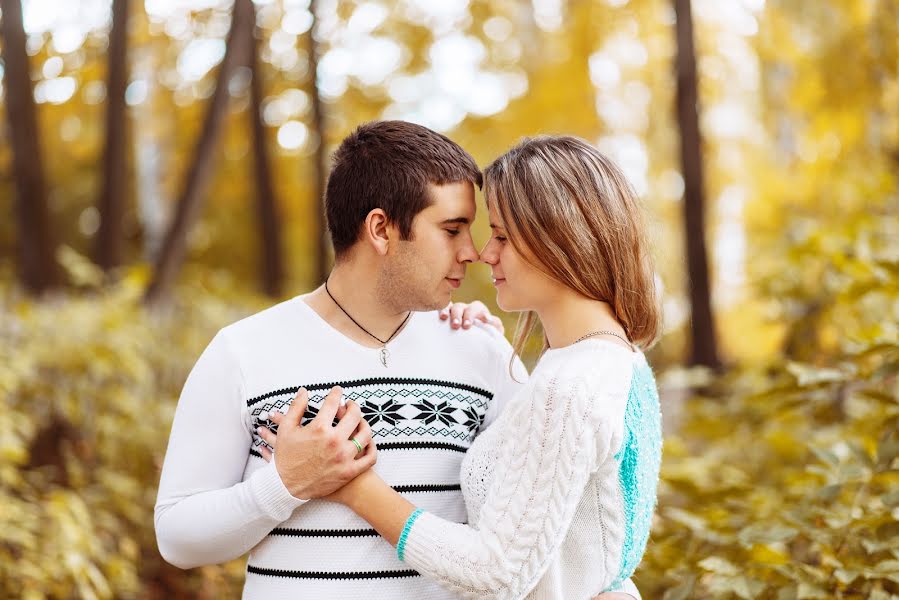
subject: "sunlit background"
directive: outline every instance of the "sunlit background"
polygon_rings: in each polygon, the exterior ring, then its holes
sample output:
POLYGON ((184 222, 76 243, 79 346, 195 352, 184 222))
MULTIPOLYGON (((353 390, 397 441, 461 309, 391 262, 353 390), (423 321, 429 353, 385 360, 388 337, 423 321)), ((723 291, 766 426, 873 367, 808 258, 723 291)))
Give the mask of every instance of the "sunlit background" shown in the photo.
MULTIPOLYGON (((618 161, 647 202, 674 216, 684 188, 677 161, 673 100, 674 7, 665 3, 535 1, 532 5, 510 2, 429 1, 340 3, 326 0, 318 3, 316 33, 320 49, 316 90, 325 105, 328 150, 357 123, 373 118, 396 118, 420 123, 461 140, 483 165, 521 136, 543 132, 568 132, 586 137, 618 161)), ((135 234, 154 249, 164 228, 204 105, 214 91, 214 72, 224 55, 232 2, 207 0, 147 0, 131 18, 130 75, 125 94, 132 131, 130 139, 135 234)), ((34 96, 49 123, 47 151, 81 172, 49 178, 51 208, 71 215, 77 224, 76 248, 87 244, 99 227, 98 208, 86 200, 96 193, 98 160, 103 134, 102 107, 106 99, 104 64, 112 5, 107 1, 25 0, 22 17, 36 78, 34 96)), ((758 29, 765 2, 695 2, 695 18, 713 46, 699 64, 709 95, 703 107, 703 132, 727 176, 714 174, 710 197, 715 223, 710 232, 716 302, 727 307, 744 297, 746 240, 742 211, 757 182, 744 165, 748 155, 769 141, 762 123, 758 29)), ((276 180, 284 210, 299 216, 309 203, 302 185, 320 135, 310 122, 309 32, 314 22, 308 1, 255 1, 267 87, 262 114, 277 162, 276 180)), ((229 182, 229 174, 247 163, 250 144, 238 115, 246 111, 250 70, 244 66, 231 79, 233 121, 215 179, 227 190, 209 204, 211 213, 237 202, 248 208, 247 193, 229 182)), ((212 223, 194 233, 194 251, 233 243, 227 231, 212 223)), ((681 293, 665 297, 668 328, 681 328, 689 313, 681 293)), ((677 261, 662 266, 666 290, 681 290, 683 277, 677 261)), ((659 247, 679 243, 676 223, 659 224, 659 247)), ((292 264, 298 288, 310 284, 300 264, 292 264)), ((300 224, 287 225, 303 237, 300 224)))
MULTIPOLYGON (((217 329, 239 317, 317 286, 331 258, 321 244, 320 196, 331 150, 359 123, 382 118, 411 120, 444 133, 464 146, 483 167, 525 135, 568 132, 585 138, 620 163, 646 206, 665 315, 665 336, 650 355, 662 388, 667 430, 658 520, 636 580, 646 598, 899 598, 899 383, 899 4, 894 0, 567 0, 317 0, 252 0, 256 28, 222 82, 236 12, 232 0, 1 0, 2 18, 20 5, 30 86, 11 87, 9 23, 0 32, 0 212, 0 330, 0 597, 220 597, 237 595, 243 571, 240 562, 185 574, 163 564, 152 536, 152 504, 174 403, 190 366, 217 329), (122 94, 109 93, 113 11, 127 3, 122 94), (695 66, 700 145, 690 146, 689 124, 677 109, 678 80, 695 66), (678 14, 691 4, 695 53, 679 66, 678 14), (709 288, 697 301, 697 259, 688 255, 687 240, 704 239, 709 288), (698 205, 684 181, 684 156, 695 155, 702 169, 698 205), (36 135, 17 138, 14 133, 25 99, 34 104, 36 135), (21 220, 25 206, 46 206, 46 232, 21 220), (109 234, 102 231, 105 193, 122 213, 109 234), (29 275, 23 257, 49 256, 45 274, 29 275), (171 233, 180 206, 193 211, 182 234, 171 233), (121 152, 106 153, 109 131, 121 131, 121 152), (704 209, 704 228, 684 219, 691 207, 704 209), (696 353, 699 339, 712 343, 711 354, 696 353), (710 322, 702 320, 702 296, 710 302, 710 322)), ((488 269, 474 265, 457 297, 494 305, 488 269)), ((485 242, 488 228, 479 220, 475 241, 485 242)), ((502 315, 510 333, 515 317, 502 315)))

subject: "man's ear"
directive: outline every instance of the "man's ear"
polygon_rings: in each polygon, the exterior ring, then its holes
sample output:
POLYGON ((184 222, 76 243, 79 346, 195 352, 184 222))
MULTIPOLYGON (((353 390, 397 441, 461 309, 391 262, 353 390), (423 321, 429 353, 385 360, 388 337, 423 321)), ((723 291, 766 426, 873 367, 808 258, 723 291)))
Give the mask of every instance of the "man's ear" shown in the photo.
POLYGON ((399 239, 399 233, 395 225, 390 222, 384 210, 377 208, 370 211, 367 216, 364 223, 362 235, 365 242, 370 245, 375 252, 383 256, 387 254, 391 242, 399 239))

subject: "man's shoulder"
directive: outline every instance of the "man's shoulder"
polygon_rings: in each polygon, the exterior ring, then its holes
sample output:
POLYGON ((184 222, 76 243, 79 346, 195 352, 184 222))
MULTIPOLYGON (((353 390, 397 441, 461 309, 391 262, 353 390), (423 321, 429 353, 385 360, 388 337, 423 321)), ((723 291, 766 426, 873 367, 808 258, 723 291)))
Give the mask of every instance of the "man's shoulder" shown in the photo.
POLYGON ((469 329, 452 329, 447 321, 440 319, 437 311, 422 312, 419 318, 428 336, 460 347, 481 347, 493 350, 504 351, 512 347, 505 336, 492 326, 476 320, 469 329))
POLYGON ((297 296, 278 303, 242 318, 222 328, 221 332, 231 340, 238 341, 264 340, 276 333, 282 333, 296 326, 301 325, 305 316, 299 305, 302 301, 302 296, 297 296))
POLYGON ((508 361, 512 353, 511 345, 504 335, 490 325, 477 321, 468 329, 452 329, 447 321, 439 319, 437 311, 420 314, 418 319, 420 323, 418 331, 426 337, 422 342, 429 345, 438 344, 449 352, 468 357, 473 362, 479 363, 485 366, 498 364, 497 360, 508 361))

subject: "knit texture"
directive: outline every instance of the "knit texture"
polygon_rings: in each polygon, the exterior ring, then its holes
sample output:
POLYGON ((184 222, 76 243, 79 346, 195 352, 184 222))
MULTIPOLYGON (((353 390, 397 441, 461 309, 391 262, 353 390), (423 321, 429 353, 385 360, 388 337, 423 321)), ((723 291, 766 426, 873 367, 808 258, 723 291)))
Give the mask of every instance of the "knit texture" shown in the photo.
POLYGON ((418 508, 409 516, 398 540, 397 547, 397 555, 400 561, 404 561, 404 552, 406 540, 408 536, 408 533, 414 523, 424 511, 422 509, 418 508))
POLYGON ((587 598, 616 587, 625 570, 633 571, 645 547, 660 462, 661 430, 657 394, 644 356, 603 340, 591 340, 545 353, 525 389, 516 396, 494 424, 475 441, 463 463, 462 484, 471 525, 453 524, 431 513, 423 513, 409 526, 404 551, 406 564, 436 580, 455 594, 471 598, 587 598))
POLYGON ((618 577, 618 583, 632 575, 644 553, 656 504, 658 476, 660 468, 662 438, 661 431, 661 413, 656 384, 651 370, 644 366, 636 366, 629 392, 624 421, 625 443, 615 458, 620 462, 619 476, 624 505, 625 538, 622 553, 622 562, 618 577))
POLYGON ((337 598, 447 600, 455 596, 398 560, 394 548, 363 520, 343 505, 321 500, 300 501, 292 496, 282 483, 274 463, 263 461, 257 427, 272 426, 271 414, 288 410, 299 386, 309 389, 309 402, 303 422, 315 417, 330 387, 340 383, 347 398, 358 402, 372 429, 379 451, 377 470, 381 477, 416 505, 453 522, 468 522, 458 477, 463 459, 474 438, 495 418, 503 398, 511 398, 521 386, 507 374, 511 347, 499 334, 480 327, 455 332, 434 313, 414 313, 406 327, 388 346, 391 354, 388 369, 380 363, 378 349, 362 347, 335 331, 298 297, 225 327, 212 341, 191 372, 178 404, 160 484, 156 512, 158 546, 165 559, 182 568, 225 562, 249 553, 244 598, 328 599, 337 598))

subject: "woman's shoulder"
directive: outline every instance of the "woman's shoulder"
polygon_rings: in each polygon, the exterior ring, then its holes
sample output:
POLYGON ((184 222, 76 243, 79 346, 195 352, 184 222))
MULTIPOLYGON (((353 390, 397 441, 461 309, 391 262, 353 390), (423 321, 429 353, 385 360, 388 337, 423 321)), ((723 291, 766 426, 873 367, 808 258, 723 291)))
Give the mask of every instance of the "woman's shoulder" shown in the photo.
POLYGON ((547 351, 537 365, 531 377, 544 385, 550 382, 569 390, 573 394, 584 395, 597 400, 604 400, 613 397, 626 397, 636 368, 646 365, 646 360, 642 352, 632 350, 615 342, 601 339, 588 339, 563 348, 547 351))
POLYGON ((627 374, 636 366, 647 363, 645 357, 639 350, 633 350, 615 341, 592 338, 562 348, 546 350, 535 368, 535 374, 540 370, 558 377, 571 377, 578 378, 591 374, 602 374, 609 376, 616 372, 627 374))

